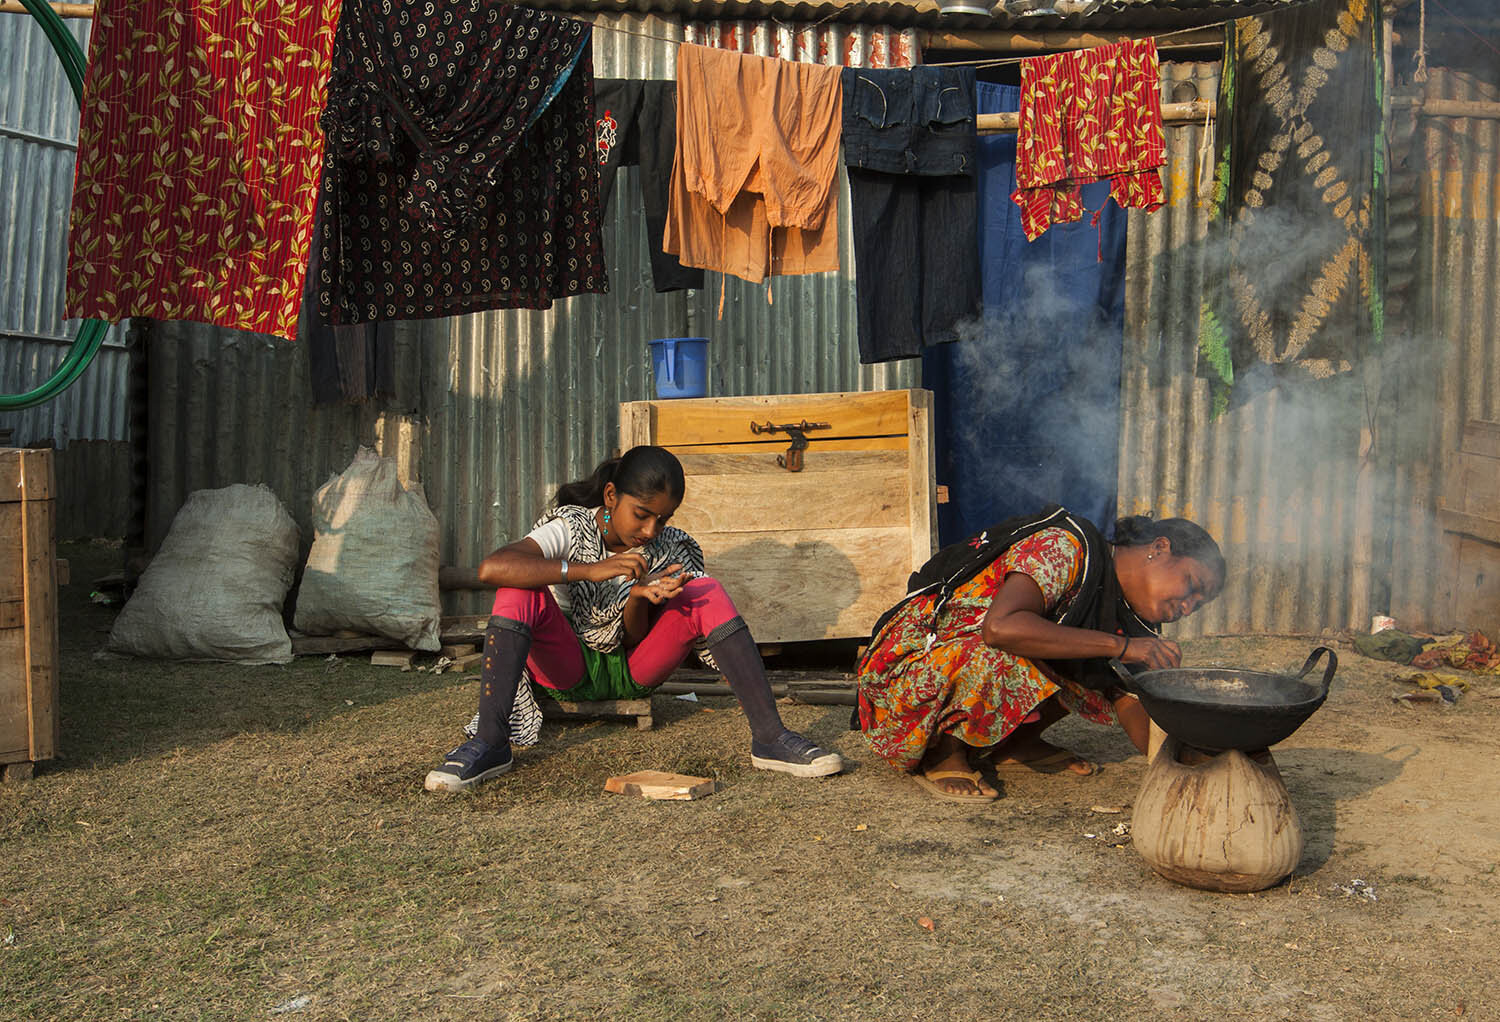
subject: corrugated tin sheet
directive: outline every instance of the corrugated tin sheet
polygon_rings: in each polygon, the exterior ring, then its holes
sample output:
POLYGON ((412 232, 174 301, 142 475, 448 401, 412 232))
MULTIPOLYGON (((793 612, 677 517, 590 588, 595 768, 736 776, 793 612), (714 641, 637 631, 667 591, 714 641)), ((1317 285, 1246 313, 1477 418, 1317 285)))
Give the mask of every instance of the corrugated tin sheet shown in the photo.
MULTIPOLYGON (((0 54, 4 54, 5 86, 0 92, 0 249, 0 394, 30 391, 51 376, 79 327, 78 321, 63 322, 67 229, 78 125, 77 107, 60 63, 38 25, 29 16, 0 16, 0 54)), ((62 448, 72 439, 125 440, 128 431, 125 398, 126 357, 113 330, 106 345, 79 382, 53 402, 32 409, 0 415, 0 427, 12 427, 14 444, 52 441, 62 448)), ((91 22, 73 19, 66 24, 85 48, 91 22)))
MULTIPOLYGON (((1181 515, 1199 522, 1219 539, 1231 569, 1221 598, 1175 629, 1177 635, 1228 633, 1305 633, 1347 624, 1366 609, 1352 601, 1355 491, 1363 397, 1355 373, 1334 381, 1281 388, 1211 420, 1208 387, 1195 373, 1197 325, 1208 219, 1200 194, 1212 169, 1202 125, 1169 128, 1168 205, 1154 214, 1130 213, 1119 484, 1121 513, 1153 513, 1158 517, 1181 515)), ((1164 64, 1164 99, 1213 98, 1217 65, 1164 64)))
POLYGON ((560 0, 542 0, 531 6, 580 14, 630 15, 653 14, 699 21, 743 19, 826 23, 839 22, 936 29, 1052 30, 1065 28, 1110 29, 1174 29, 1205 25, 1294 5, 1306 0, 1006 0, 988 5, 990 15, 944 14, 935 0, 904 2, 897 0, 794 0, 560 0))
POLYGON ((1500 120, 1425 115, 1419 103, 1428 98, 1500 104, 1500 73, 1492 68, 1483 76, 1435 67, 1428 82, 1397 96, 1394 116, 1399 129, 1412 139, 1400 153, 1393 192, 1410 198, 1404 219, 1416 267, 1408 315, 1392 324, 1399 342, 1387 359, 1382 437, 1391 469, 1391 611, 1404 626, 1441 628, 1452 625, 1443 597, 1446 586, 1443 533, 1435 513, 1445 488, 1444 459, 1459 449, 1464 423, 1473 418, 1500 420, 1500 120))
MULTIPOLYGON (((647 341, 656 337, 709 336, 713 394, 864 390, 913 386, 918 376, 915 363, 865 367, 858 364, 846 190, 840 216, 846 271, 806 278, 774 278, 769 288, 731 279, 723 283, 725 319, 716 319, 721 281, 698 293, 656 294, 651 284, 636 168, 622 168, 605 226, 611 294, 571 298, 546 311, 501 311, 402 325, 398 340, 401 392, 388 411, 416 413, 425 424, 420 473, 428 499, 441 524, 443 563, 472 566, 495 546, 527 530, 557 484, 585 473, 617 447, 619 403, 654 396, 647 341)), ((330 473, 344 468, 359 444, 372 444, 378 408, 310 409, 305 350, 266 338, 189 324, 159 324, 150 351, 148 546, 157 546, 190 490, 242 481, 270 484, 306 530, 311 494, 330 473)), ((663 18, 627 16, 594 34, 596 75, 674 78, 675 43, 684 30, 663 18)), ((790 30, 774 26, 708 25, 696 30, 734 36, 757 53, 794 45, 827 57, 914 52, 911 35, 842 25, 790 30)), ((450 611, 487 610, 482 598, 449 600, 450 611)))

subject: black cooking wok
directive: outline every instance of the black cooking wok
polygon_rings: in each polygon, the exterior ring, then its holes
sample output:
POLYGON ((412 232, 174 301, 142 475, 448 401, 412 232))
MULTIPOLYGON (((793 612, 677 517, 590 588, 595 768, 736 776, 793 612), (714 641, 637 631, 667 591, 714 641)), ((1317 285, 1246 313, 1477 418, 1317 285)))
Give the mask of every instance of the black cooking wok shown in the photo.
POLYGON ((1169 735, 1192 746, 1213 751, 1236 749, 1244 751, 1266 748, 1287 738, 1323 704, 1337 666, 1337 656, 1328 646, 1314 649, 1297 676, 1245 670, 1213 668, 1181 668, 1152 670, 1134 674, 1116 659, 1109 662, 1126 688, 1140 699, 1149 716, 1169 735), (1321 656, 1326 654, 1328 662, 1320 683, 1303 680, 1321 656))

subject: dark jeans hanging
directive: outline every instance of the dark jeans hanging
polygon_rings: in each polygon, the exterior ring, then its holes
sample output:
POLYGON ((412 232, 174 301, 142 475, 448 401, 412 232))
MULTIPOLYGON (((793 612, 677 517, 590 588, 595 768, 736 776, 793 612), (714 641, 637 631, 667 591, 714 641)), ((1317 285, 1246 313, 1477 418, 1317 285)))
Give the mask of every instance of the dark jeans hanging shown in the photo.
POLYGON ((607 213, 619 165, 639 165, 649 253, 655 291, 659 293, 704 286, 704 271, 682 266, 675 256, 665 253, 662 247, 666 216, 668 187, 676 143, 676 83, 671 81, 635 81, 616 79, 595 79, 594 103, 601 211, 607 213))
POLYGON ((957 339, 961 325, 977 317, 980 301, 975 173, 974 71, 970 68, 929 67, 912 69, 844 69, 843 145, 849 174, 855 263, 858 334, 862 363, 873 363, 920 355, 925 347, 957 339))

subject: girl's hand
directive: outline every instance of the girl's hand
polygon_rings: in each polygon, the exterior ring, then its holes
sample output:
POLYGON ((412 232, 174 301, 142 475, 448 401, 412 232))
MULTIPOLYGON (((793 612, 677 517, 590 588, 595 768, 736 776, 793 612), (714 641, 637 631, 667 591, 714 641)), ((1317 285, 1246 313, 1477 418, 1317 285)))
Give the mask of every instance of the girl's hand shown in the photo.
POLYGON ((623 577, 638 581, 647 575, 648 563, 643 555, 633 550, 627 550, 609 557, 604 560, 583 565, 577 565, 580 577, 588 581, 599 582, 618 577, 623 577))
POLYGON ((1177 668, 1181 662, 1181 651, 1179 645, 1171 641, 1150 636, 1129 638, 1119 659, 1126 663, 1145 664, 1148 669, 1177 668))
POLYGON ((646 579, 637 583, 630 596, 646 600, 654 605, 661 605, 680 593, 685 583, 684 573, 680 564, 673 564, 658 572, 650 574, 646 579))

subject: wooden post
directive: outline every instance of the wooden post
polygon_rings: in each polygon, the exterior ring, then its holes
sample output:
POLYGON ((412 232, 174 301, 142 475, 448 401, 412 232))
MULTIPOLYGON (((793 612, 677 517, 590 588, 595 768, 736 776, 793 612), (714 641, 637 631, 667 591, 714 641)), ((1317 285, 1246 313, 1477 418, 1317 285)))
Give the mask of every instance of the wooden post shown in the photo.
POLYGON ((41 761, 55 756, 59 742, 58 691, 58 630, 56 612, 56 551, 53 451, 8 449, 0 451, 0 764, 41 761))

